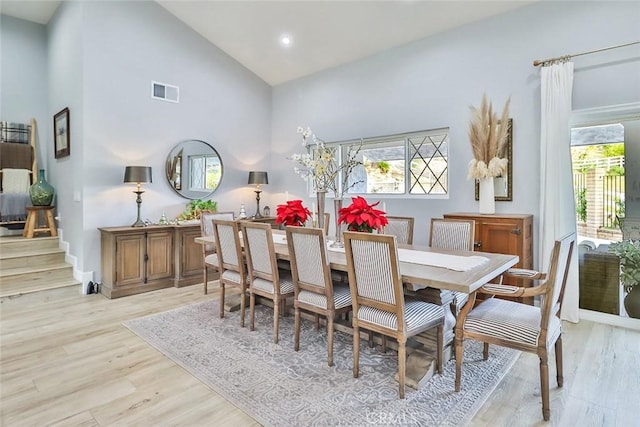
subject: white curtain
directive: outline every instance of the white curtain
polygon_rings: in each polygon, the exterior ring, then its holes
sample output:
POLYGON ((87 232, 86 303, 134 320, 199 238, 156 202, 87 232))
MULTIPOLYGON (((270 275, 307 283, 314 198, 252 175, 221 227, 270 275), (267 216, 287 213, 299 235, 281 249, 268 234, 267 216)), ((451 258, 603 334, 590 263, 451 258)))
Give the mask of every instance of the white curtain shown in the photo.
MULTIPOLYGON (((550 257, 555 240, 568 233, 576 231, 575 199, 573 190, 570 147, 570 129, 569 122, 572 106, 573 62, 563 62, 541 68, 541 147, 540 170, 541 183, 539 229, 539 260, 542 272, 548 270, 550 257)), ((578 311, 579 294, 578 281, 577 248, 574 248, 573 257, 563 302, 562 318, 576 323, 579 319, 578 311)))

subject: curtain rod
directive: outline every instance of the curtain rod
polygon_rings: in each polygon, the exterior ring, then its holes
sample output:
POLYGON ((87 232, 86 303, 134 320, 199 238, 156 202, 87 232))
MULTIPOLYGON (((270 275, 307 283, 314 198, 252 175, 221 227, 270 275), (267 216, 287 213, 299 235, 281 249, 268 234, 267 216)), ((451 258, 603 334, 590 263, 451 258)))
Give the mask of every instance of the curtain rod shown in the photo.
POLYGON ((628 43, 609 47, 608 47, 590 51, 569 55, 565 55, 560 57, 552 58, 541 60, 533 60, 533 66, 537 67, 538 66, 543 65, 547 63, 565 59, 569 59, 575 57, 599 52, 624 47, 637 44, 640 44, 640 41, 636 41, 628 43))

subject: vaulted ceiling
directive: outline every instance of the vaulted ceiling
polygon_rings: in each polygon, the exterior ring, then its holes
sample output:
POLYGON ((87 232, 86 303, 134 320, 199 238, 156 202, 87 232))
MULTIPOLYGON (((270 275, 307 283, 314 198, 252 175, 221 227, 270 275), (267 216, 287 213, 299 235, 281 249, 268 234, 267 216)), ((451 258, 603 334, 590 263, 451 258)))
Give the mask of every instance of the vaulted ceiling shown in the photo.
MULTIPOLYGON (((528 4, 534 1, 431 1, 405 0, 383 1, 222 1, 156 0, 161 6, 271 85, 275 85, 368 56, 447 30, 494 16, 528 4), (283 35, 290 36, 291 45, 285 46, 280 42, 283 35)), ((61 2, 51 1, 0 0, 0 11, 4 14, 46 24, 61 2)))

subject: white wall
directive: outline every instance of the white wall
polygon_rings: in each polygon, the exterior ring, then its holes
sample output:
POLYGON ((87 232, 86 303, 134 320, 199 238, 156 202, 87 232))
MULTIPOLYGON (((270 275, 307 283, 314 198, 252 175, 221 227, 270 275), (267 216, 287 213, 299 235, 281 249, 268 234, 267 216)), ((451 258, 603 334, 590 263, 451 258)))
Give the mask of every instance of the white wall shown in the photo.
MULTIPOLYGON (((422 40, 369 58, 275 87, 273 96, 272 187, 303 198, 305 194, 304 182, 294 174, 292 163, 281 160, 301 149, 297 125, 311 126, 318 136, 329 141, 446 127, 450 127, 450 198, 446 200, 386 198, 386 207, 390 213, 416 216, 415 244, 427 244, 429 219, 447 212, 464 211, 477 212, 479 203, 474 200, 474 184, 466 179, 468 163, 472 156, 467 134, 470 105, 478 105, 485 91, 499 110, 510 95, 513 121, 513 202, 496 202, 496 213, 520 213, 535 214, 534 225, 538 228, 540 109, 539 69, 532 67, 533 60, 590 50, 640 39, 638 20, 640 4, 632 2, 541 2, 487 20, 422 40)), ((627 48, 575 60, 574 108, 634 102, 640 98, 640 48, 627 48)))
POLYGON ((0 94, 0 120, 21 123, 30 123, 32 118, 36 118, 36 142, 38 149, 38 163, 40 168, 46 169, 48 165, 44 161, 52 143, 50 118, 47 107, 47 80, 47 38, 46 31, 44 26, 4 15, 0 15, 0 94))
POLYGON ((51 46, 56 50, 51 67, 58 80, 64 80, 63 72, 75 80, 69 94, 51 97, 71 107, 71 157, 58 161, 58 187, 63 198, 61 227, 71 246, 71 252, 78 257, 78 268, 85 272, 96 271, 95 279, 100 280, 100 237, 98 227, 117 226, 133 223, 136 217, 136 205, 132 187, 122 184, 125 165, 145 165, 153 167, 153 183, 144 186, 142 217, 156 222, 164 211, 169 218, 176 217, 189 201, 178 196, 168 185, 164 170, 166 158, 174 145, 183 140, 198 139, 208 142, 219 152, 225 167, 223 181, 213 196, 221 210, 238 210, 241 202, 250 200, 254 193, 246 186, 248 170, 267 169, 269 146, 271 91, 269 86, 153 2, 86 2, 65 3, 50 26, 50 33, 59 42, 64 36, 75 39, 65 41, 81 64, 67 71, 55 58, 63 58, 62 43, 51 46), (180 86, 180 103, 163 102, 151 98, 151 80, 180 86), (80 192, 81 202, 73 202, 73 192, 80 192), (82 126, 74 119, 82 115, 82 126), (80 21, 79 32, 73 30, 80 21))

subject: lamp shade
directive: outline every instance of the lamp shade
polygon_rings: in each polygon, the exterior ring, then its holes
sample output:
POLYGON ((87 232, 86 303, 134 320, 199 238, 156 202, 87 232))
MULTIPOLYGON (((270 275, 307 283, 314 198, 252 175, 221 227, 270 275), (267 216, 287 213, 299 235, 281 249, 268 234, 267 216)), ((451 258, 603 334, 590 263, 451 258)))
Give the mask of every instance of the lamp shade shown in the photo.
POLYGON ((124 183, 137 183, 135 184, 144 183, 152 183, 152 168, 145 166, 126 166, 125 171, 124 179, 124 183))
POLYGON ((250 171, 249 174, 248 180, 248 184, 257 185, 269 184, 268 183, 268 175, 266 171, 250 171))

